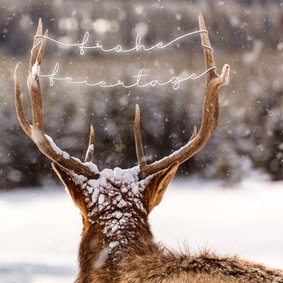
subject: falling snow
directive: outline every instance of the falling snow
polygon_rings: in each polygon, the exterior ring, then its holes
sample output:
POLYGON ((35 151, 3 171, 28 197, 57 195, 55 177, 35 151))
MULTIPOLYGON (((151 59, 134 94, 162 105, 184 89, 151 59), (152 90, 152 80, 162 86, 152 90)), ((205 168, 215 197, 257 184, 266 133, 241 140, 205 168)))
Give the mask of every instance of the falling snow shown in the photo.
MULTIPOLYGON (((283 180, 283 115, 283 82, 282 1, 275 0, 253 1, 122 1, 70 1, 62 6, 62 0, 40 2, 35 0, 23 1, 3 0, 1 5, 0 30, 1 51, 0 78, 1 91, 0 120, 1 135, 0 152, 0 188, 5 189, 32 186, 45 187, 45 191, 23 189, 0 194, 0 219, 4 219, 0 228, 0 282, 15 283, 73 282, 82 219, 65 194, 49 190, 55 183, 49 160, 45 158, 21 130, 16 116, 13 98, 13 70, 17 61, 23 61, 20 71, 22 94, 28 121, 32 121, 26 84, 28 64, 37 18, 41 17, 51 36, 66 44, 82 42, 84 34, 88 31, 93 44, 97 42, 108 48, 119 45, 128 48, 134 46, 139 32, 146 47, 161 42, 167 42, 183 34, 197 29, 197 13, 203 13, 214 50, 218 73, 225 62, 231 65, 231 84, 220 92, 220 118, 217 130, 205 148, 179 171, 184 176, 194 173, 206 180, 221 179, 230 188, 220 189, 212 183, 176 182, 151 217, 155 237, 171 246, 180 247, 184 240, 193 251, 203 247, 225 254, 235 254, 282 269, 282 204, 282 183, 265 180, 283 180), (256 181, 240 182, 256 173, 256 181)), ((146 211, 140 196, 146 184, 138 180, 138 167, 127 170, 121 168, 98 170, 107 167, 128 168, 136 164, 133 136, 134 104, 141 105, 146 161, 151 162, 181 148, 187 141, 195 124, 199 129, 205 80, 181 83, 178 92, 167 87, 124 90, 120 88, 102 90, 60 83, 50 86, 46 79, 40 78, 43 100, 45 130, 51 137, 45 136, 55 152, 67 159, 72 155, 82 158, 86 143, 89 123, 95 125, 96 137, 94 151, 96 165, 90 161, 83 164, 93 172, 99 174, 99 179, 88 180, 83 176, 76 176, 76 182, 82 185, 89 223, 94 226, 99 222, 108 238, 94 266, 97 270, 104 265, 111 251, 128 243, 134 235, 118 237, 130 225, 135 226, 135 216, 127 210, 132 205, 140 212, 146 211), (95 222, 97 213, 101 217, 95 222)), ((51 73, 55 63, 59 62, 63 74, 81 79, 94 78, 98 81, 116 82, 121 79, 128 83, 140 69, 148 71, 148 76, 166 81, 173 76, 184 78, 189 74, 204 70, 204 59, 198 36, 171 46, 168 50, 122 56, 118 54, 102 55, 99 50, 84 52, 49 42, 40 69, 37 62, 32 66, 31 75, 36 80, 40 72, 51 73)), ((40 142, 43 136, 32 126, 33 139, 40 142)))

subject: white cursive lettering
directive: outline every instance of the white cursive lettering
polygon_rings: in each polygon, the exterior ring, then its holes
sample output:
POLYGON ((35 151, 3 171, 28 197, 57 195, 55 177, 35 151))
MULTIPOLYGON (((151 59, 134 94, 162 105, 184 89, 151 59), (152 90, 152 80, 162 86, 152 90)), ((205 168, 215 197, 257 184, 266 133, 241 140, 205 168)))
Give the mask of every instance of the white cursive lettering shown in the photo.
POLYGON ((44 74, 38 75, 41 77, 49 78, 50 86, 53 86, 55 81, 61 81, 72 84, 78 84, 88 86, 98 86, 102 88, 109 88, 114 87, 121 86, 127 89, 135 87, 142 88, 150 86, 153 87, 159 86, 163 86, 171 84, 173 89, 175 90, 179 89, 181 83, 185 81, 191 80, 195 80, 202 77, 207 73, 216 68, 214 67, 206 70, 200 74, 192 73, 188 76, 184 78, 181 78, 177 76, 172 77, 168 80, 162 82, 157 79, 149 80, 145 82, 144 81, 145 78, 148 78, 147 74, 145 74, 143 70, 139 70, 137 74, 133 75, 134 81, 132 84, 126 84, 122 81, 118 79, 116 83, 111 84, 104 81, 95 82, 91 82, 86 80, 78 81, 74 80, 71 76, 65 77, 61 77, 57 76, 60 67, 58 61, 54 67, 52 73, 48 74, 44 74))

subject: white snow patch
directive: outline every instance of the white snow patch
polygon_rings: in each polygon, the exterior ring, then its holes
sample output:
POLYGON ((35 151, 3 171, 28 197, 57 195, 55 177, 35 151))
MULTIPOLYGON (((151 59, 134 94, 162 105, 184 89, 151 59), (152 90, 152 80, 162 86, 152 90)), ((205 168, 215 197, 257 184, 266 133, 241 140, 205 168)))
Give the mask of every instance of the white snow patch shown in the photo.
POLYGON ((104 241, 103 246, 108 245, 113 242, 117 242, 122 245, 128 243, 130 238, 135 237, 128 231, 130 226, 132 230, 136 225, 138 214, 136 209, 127 209, 134 206, 141 211, 146 212, 142 202, 142 193, 147 183, 146 181, 140 181, 138 176, 139 172, 139 168, 135 167, 128 169, 117 168, 112 169, 105 169, 99 173, 99 178, 95 180, 88 180, 87 182, 86 189, 82 188, 85 196, 85 201, 88 212, 88 219, 91 224, 99 224, 104 235, 104 241))
POLYGON ((116 217, 114 218, 118 219, 122 218, 123 214, 123 213, 119 211, 115 211, 112 213, 113 217, 116 217))
POLYGON ((131 183, 135 181, 136 177, 135 179, 135 176, 132 175, 131 172, 127 172, 121 177, 131 183))
POLYGON ((114 175, 117 176, 121 176, 123 174, 123 170, 119 167, 115 167, 113 171, 114 171, 114 175))
POLYGON ((101 178, 106 178, 104 179, 111 178, 114 176, 114 172, 110 169, 104 169, 101 173, 101 178))
POLYGON ((96 269, 101 269, 104 265, 108 257, 109 253, 109 249, 110 248, 106 247, 102 249, 99 254, 98 258, 95 262, 94 267, 96 269))
MULTIPOLYGON (((62 156, 65 159, 69 159, 70 157, 70 155, 64 151, 63 151, 58 147, 50 136, 46 135, 45 136, 47 139, 49 143, 52 148, 57 154, 62 156)), ((33 139, 34 137, 36 141, 38 141, 42 138, 38 135, 38 129, 34 128, 33 127, 32 133, 33 139)))
POLYGON ((139 193, 139 187, 140 186, 137 185, 133 186, 132 191, 133 194, 135 195, 139 193))
POLYGON ((111 233, 113 234, 117 232, 117 231, 121 229, 121 226, 118 221, 114 224, 112 224, 111 233))
POLYGON ((40 64, 39 66, 37 59, 36 61, 32 67, 32 70, 31 74, 32 72, 32 77, 35 79, 37 79, 40 74, 40 64))
POLYGON ((89 194, 93 194, 94 190, 94 188, 89 186, 87 186, 87 189, 89 194))
POLYGON ((97 202, 100 191, 96 188, 94 186, 92 196, 92 202, 95 203, 97 202))
POLYGON ((105 196, 102 194, 100 194, 98 200, 98 204, 102 205, 103 204, 105 200, 105 196))
POLYGON ((122 209, 123 208, 127 206, 127 202, 123 199, 121 199, 118 203, 118 205, 117 206, 122 209))
POLYGON ((92 162, 85 162, 84 165, 89 168, 92 172, 97 173, 99 173, 99 171, 96 165, 92 162))
POLYGON ((119 243, 118 241, 113 241, 115 242, 110 242, 109 247, 111 249, 112 249, 120 244, 119 243))
POLYGON ((128 192, 128 188, 127 187, 123 187, 121 190, 122 193, 127 193, 128 192))

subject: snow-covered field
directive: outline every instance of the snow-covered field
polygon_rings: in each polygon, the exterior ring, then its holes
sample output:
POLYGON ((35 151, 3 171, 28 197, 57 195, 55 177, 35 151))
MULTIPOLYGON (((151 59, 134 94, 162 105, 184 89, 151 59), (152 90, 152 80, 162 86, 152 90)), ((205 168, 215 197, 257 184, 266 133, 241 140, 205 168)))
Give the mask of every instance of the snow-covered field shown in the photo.
MULTIPOLYGON (((188 247, 193 251, 206 248, 221 254, 236 254, 242 257, 283 269, 283 183, 245 181, 232 189, 222 188, 219 184, 190 180, 173 182, 166 194, 163 201, 152 213, 150 219, 156 239, 176 249, 184 249, 188 247)), ((77 250, 80 236, 81 222, 79 212, 74 206, 62 187, 58 188, 45 188, 45 190, 19 190, 0 194, 0 283, 68 283, 74 281, 76 271, 77 250)))

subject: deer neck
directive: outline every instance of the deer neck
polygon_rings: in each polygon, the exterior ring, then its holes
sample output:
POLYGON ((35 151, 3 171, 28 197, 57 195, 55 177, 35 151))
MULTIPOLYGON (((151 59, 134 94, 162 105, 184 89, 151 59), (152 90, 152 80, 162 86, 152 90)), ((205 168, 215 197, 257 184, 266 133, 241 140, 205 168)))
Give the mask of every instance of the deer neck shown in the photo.
POLYGON ((85 201, 88 208, 88 213, 84 216, 83 221, 84 225, 80 247, 79 258, 81 271, 80 274, 88 279, 79 282, 97 282, 93 279, 93 275, 100 282, 104 282, 102 278, 104 274, 112 274, 111 277, 115 279, 118 263, 127 256, 131 248, 144 250, 149 243, 153 244, 153 239, 148 220, 148 215, 143 198, 143 191, 146 187, 147 181, 139 181, 138 172, 136 168, 125 170, 110 170, 101 173, 100 179, 94 180, 83 180, 82 187, 84 191, 85 201))
POLYGON ((122 217, 121 212, 112 214, 120 217, 121 226, 115 221, 115 217, 110 219, 102 225, 103 222, 99 223, 86 224, 83 229, 82 237, 80 245, 79 257, 80 273, 79 278, 84 278, 78 283, 93 282, 116 282, 117 280, 119 269, 119 263, 130 255, 132 251, 144 251, 147 249, 147 245, 153 245, 153 237, 146 217, 141 218, 134 214, 129 215, 126 211, 122 217), (106 230, 111 232, 109 234, 105 234, 106 230), (110 277, 113 281, 109 281, 110 277))

